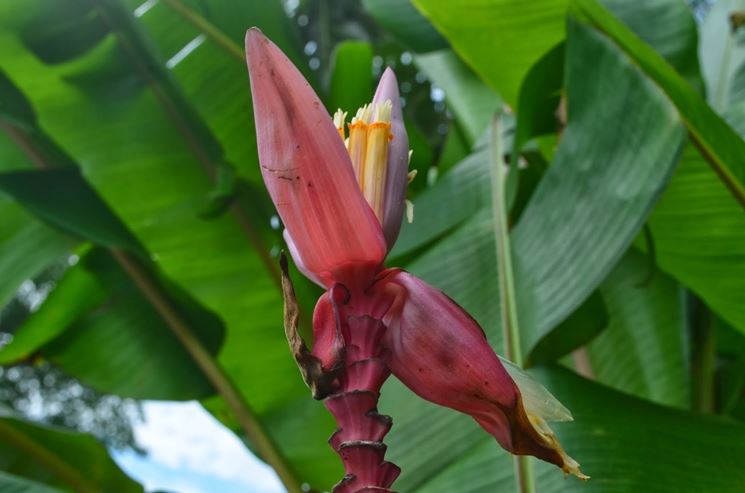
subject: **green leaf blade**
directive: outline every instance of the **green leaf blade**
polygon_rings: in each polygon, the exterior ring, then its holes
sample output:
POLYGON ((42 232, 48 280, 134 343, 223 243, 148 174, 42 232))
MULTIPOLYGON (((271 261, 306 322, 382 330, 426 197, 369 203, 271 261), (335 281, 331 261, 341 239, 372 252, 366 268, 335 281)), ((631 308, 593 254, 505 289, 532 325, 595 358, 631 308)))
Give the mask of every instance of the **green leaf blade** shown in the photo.
POLYGON ((685 139, 685 133, 675 110, 663 93, 647 81, 635 65, 602 35, 582 23, 570 21, 567 45, 567 90, 569 122, 551 166, 543 177, 513 232, 521 319, 526 331, 524 351, 529 352, 534 345, 581 303, 604 278, 635 237, 672 174, 685 139), (636 108, 632 113, 627 110, 630 103, 636 108), (592 101, 604 101, 599 108, 592 101), (595 60, 592 65, 585 64, 588 59, 595 60))
POLYGON ((517 0, 499 0, 488 2, 481 0, 470 0, 466 2, 452 2, 445 0, 414 0, 414 3, 451 42, 455 51, 495 90, 504 97, 505 101, 514 106, 517 101, 520 82, 535 61, 565 37, 564 16, 569 0, 543 0, 528 2, 517 0), (508 46, 509 50, 502 49, 508 46))
POLYGON ((371 102, 373 96, 372 69, 373 51, 370 43, 358 41, 344 41, 337 46, 333 55, 333 68, 331 73, 329 109, 332 113, 338 109, 348 112, 350 118, 358 108, 371 102))
POLYGON ((603 283, 600 289, 609 311, 610 323, 608 328, 587 346, 587 350, 593 372, 598 381, 619 390, 662 404, 690 410, 691 400, 690 389, 691 379, 686 333, 687 326, 682 288, 663 272, 649 270, 655 268, 643 254, 631 248, 603 283))
POLYGON ((13 417, 0 414, 0 463, 5 471, 47 483, 87 493, 114 491, 125 493, 143 493, 143 488, 121 471, 108 455, 105 448, 92 436, 47 426, 38 425, 13 417))
POLYGON ((664 59, 636 36, 618 20, 607 12, 600 4, 593 0, 577 0, 576 4, 580 12, 618 44, 667 95, 675 105, 691 135, 693 141, 713 168, 744 208, 745 206, 745 141, 736 134, 729 125, 712 110, 706 103, 664 59))

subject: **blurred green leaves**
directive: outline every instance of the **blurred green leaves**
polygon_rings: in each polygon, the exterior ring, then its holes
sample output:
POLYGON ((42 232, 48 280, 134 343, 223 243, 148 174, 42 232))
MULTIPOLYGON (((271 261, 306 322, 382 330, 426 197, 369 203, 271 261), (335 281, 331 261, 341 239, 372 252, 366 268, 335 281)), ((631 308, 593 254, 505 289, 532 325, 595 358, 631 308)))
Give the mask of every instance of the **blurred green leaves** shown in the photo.
POLYGON ((0 223, 0 274, 4 282, 0 285, 0 306, 4 306, 12 297, 23 281, 34 277, 50 264, 66 254, 75 242, 70 238, 65 237, 44 224, 33 220, 31 215, 21 209, 17 204, 10 202, 9 198, 0 197, 0 213, 3 219, 0 223))
POLYGON ((649 85, 642 74, 620 50, 592 28, 570 18, 567 45, 567 110, 569 121, 551 165, 540 182, 513 232, 514 251, 521 320, 525 333, 523 337, 524 351, 529 353, 534 345, 581 303, 603 279, 634 238, 671 175, 686 136, 674 110, 662 93, 649 85), (627 111, 628 100, 638 101, 633 112, 627 111), (595 60, 592 66, 586 63, 587 59, 595 60))
POLYGON ((660 266, 695 292, 715 311, 741 331, 745 331, 745 315, 742 309, 745 298, 745 214, 740 204, 736 201, 693 146, 689 145, 684 152, 677 172, 650 219, 650 226, 654 240, 657 259, 660 266))
POLYGON ((418 53, 426 53, 448 47, 448 43, 437 31, 428 20, 417 11, 412 0, 361 0, 364 6, 391 34, 395 36, 407 47, 418 53))
MULTIPOLYGON (((7 364, 41 355, 94 388, 118 395, 146 399, 184 400, 202 398, 214 394, 214 389, 158 313, 109 253, 101 249, 94 249, 82 256, 78 263, 67 271, 40 309, 32 314, 19 329, 12 342, 0 349, 0 362, 7 364)), ((181 306, 199 338, 211 353, 216 353, 222 341, 224 330, 218 318, 186 299, 181 299, 181 306)))
POLYGON ((466 64, 458 58, 452 50, 447 49, 415 56, 415 64, 436 84, 445 92, 448 105, 466 136, 468 144, 473 145, 483 133, 491 117, 502 104, 501 98, 480 80, 466 64))
MULTIPOLYGON (((105 448, 91 436, 50 427, 36 425, 8 415, 0 414, 0 467, 7 472, 75 491, 89 493, 112 491, 127 493, 143 493, 143 488, 123 473, 109 457, 105 448)), ((46 488, 35 490, 22 482, 16 481, 14 487, 25 488, 30 492, 47 492, 46 488)), ((0 479, 0 485, 4 486, 2 480, 12 484, 4 474, 0 479)), ((23 488, 16 491, 24 492, 23 488)))
MULTIPOLYGON (((121 395, 143 398, 192 399, 212 394, 212 388, 147 299, 113 260, 127 257, 121 250, 135 254, 129 262, 148 264, 149 259, 143 248, 82 177, 75 166, 48 170, 7 172, 0 175, 0 188, 41 219, 62 230, 111 250, 114 257, 101 250, 86 254, 81 266, 72 268, 60 282, 40 311, 34 313, 17 338, 0 352, 0 358, 6 363, 29 357, 64 332, 64 336, 46 348, 47 356, 68 371, 96 388, 121 395), (152 378, 160 372, 168 378, 152 378)), ((224 329, 220 320, 195 304, 173 286, 169 296, 172 302, 179 299, 182 316, 192 323, 203 342, 212 352, 216 352, 223 337, 224 329)), ((167 281, 158 281, 156 275, 151 274, 150 282, 167 293, 167 281)))
POLYGON ((662 404, 686 409, 690 408, 690 364, 688 356, 687 325, 685 314, 685 299, 681 286, 660 271, 650 271, 651 266, 646 256, 631 248, 602 284, 600 290, 609 313, 610 325, 603 333, 589 344, 588 353, 592 369, 598 381, 622 391, 662 404))
POLYGON ((725 112, 732 104, 742 100, 744 95, 739 95, 734 89, 735 77, 745 66, 745 47, 743 43, 742 28, 732 31, 729 16, 735 11, 745 9, 745 3, 741 0, 719 0, 714 5, 701 26, 700 37, 701 68, 707 89, 707 100, 713 109, 720 113, 725 112))
POLYGON ((371 101, 374 90, 372 75, 372 68, 373 50, 369 43, 348 41, 338 44, 334 52, 329 95, 330 103, 328 108, 331 113, 340 108, 351 115, 359 108, 371 101))
POLYGON ((507 103, 514 105, 517 101, 518 90, 522 80, 531 66, 548 50, 563 39, 565 34, 565 16, 568 0, 543 0, 528 2, 517 0, 499 0, 488 2, 477 0, 454 3, 446 0, 413 0, 421 11, 444 35, 451 43, 454 49, 491 87, 502 95, 507 103))
POLYGON ((43 485, 44 484, 24 479, 1 472, 0 473, 0 487, 9 493, 59 493, 61 490, 43 485))
POLYGON ((707 105, 702 97, 656 52, 648 45, 635 36, 632 32, 600 6, 595 0, 577 0, 578 11, 618 44, 667 95, 675 105, 690 134, 692 141, 738 201, 745 207, 745 142, 707 105))
POLYGON ((44 221, 64 232, 90 241, 101 246, 126 250, 142 257, 146 255, 137 240, 103 202, 93 189, 85 182, 78 168, 71 167, 37 171, 16 171, 3 173, 0 177, 0 189, 12 197, 21 205, 44 221))

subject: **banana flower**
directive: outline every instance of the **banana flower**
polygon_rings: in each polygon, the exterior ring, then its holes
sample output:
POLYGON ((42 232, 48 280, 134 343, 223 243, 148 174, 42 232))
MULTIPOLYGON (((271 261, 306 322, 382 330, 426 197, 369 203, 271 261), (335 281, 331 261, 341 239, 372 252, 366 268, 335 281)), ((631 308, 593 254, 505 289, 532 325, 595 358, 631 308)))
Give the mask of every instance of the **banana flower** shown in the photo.
POLYGON ((335 417, 339 427, 329 441, 344 463, 346 475, 334 488, 335 493, 388 492, 401 470, 383 458, 386 448, 382 441, 391 426, 391 419, 376 412, 381 385, 391 373, 422 398, 472 416, 505 449, 514 454, 529 454, 559 466, 563 471, 583 477, 576 462, 566 455, 545 421, 555 416, 546 415, 547 402, 557 404, 541 386, 517 370, 507 371, 475 320, 443 293, 401 269, 384 267, 384 259, 398 236, 405 208, 409 151, 395 74, 387 68, 370 104, 360 109, 348 124, 341 110, 332 118, 306 80, 282 52, 255 27, 246 33, 246 47, 261 170, 264 182, 282 220, 289 251, 300 271, 326 289, 315 307, 313 318, 314 345, 309 351, 297 333, 297 309, 291 284, 284 264, 285 327, 293 352, 307 384, 335 417))

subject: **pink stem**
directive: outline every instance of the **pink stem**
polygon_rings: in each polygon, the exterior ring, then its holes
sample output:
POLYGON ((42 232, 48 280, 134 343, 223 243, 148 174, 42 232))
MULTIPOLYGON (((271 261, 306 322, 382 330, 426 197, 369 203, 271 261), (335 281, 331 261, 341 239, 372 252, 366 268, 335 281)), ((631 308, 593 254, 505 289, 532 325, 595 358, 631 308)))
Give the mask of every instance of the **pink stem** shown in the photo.
MULTIPOLYGON (((351 296, 345 302, 337 304, 338 314, 337 322, 340 326, 344 344, 344 368, 339 374, 337 391, 325 398, 324 403, 336 420, 339 429, 329 438, 329 443, 342 459, 346 476, 333 488, 333 493, 352 493, 393 492, 389 489, 400 473, 399 467, 384 460, 386 445, 381 441, 391 428, 392 418, 377 413, 377 407, 381 386, 390 374, 386 364, 386 351, 380 343, 387 328, 379 319, 369 315, 350 315, 349 313, 374 312, 373 307, 352 307, 351 296)), ((354 301, 364 301, 365 295, 361 292, 354 301)))

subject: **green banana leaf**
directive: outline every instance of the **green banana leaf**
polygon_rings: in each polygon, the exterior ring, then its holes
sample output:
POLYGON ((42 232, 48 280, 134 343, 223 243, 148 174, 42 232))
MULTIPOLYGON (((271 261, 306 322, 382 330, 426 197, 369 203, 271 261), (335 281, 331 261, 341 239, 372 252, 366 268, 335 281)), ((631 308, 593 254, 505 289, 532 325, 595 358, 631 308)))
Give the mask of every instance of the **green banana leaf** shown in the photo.
MULTIPOLYGON (((78 492, 93 493, 113 491, 124 493, 144 493, 143 488, 121 471, 109 457, 104 447, 92 436, 51 427, 34 424, 4 413, 0 417, 0 467, 3 471, 78 492)), ((21 491, 26 491, 19 486, 15 486, 21 491)), ((44 492, 50 489, 41 489, 37 490, 44 492)))

